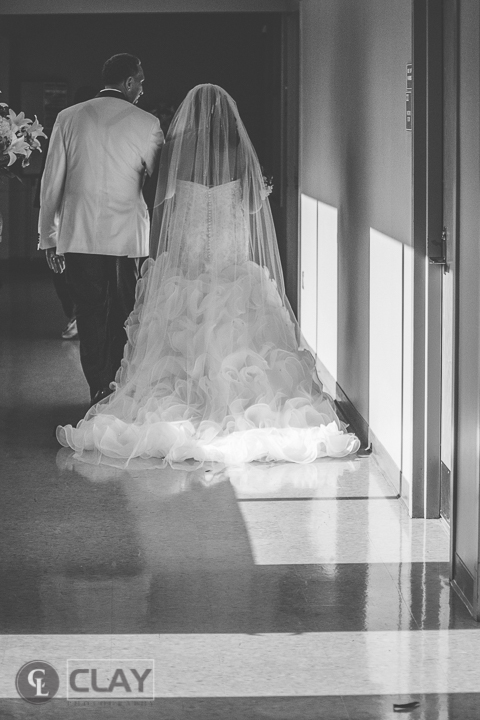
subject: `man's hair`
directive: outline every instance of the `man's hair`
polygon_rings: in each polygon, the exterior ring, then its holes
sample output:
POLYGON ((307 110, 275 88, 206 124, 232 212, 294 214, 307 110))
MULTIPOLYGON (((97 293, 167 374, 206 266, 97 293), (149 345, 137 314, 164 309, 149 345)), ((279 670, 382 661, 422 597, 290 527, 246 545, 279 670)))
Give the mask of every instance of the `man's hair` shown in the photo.
POLYGON ((104 85, 116 85, 121 83, 131 77, 135 77, 139 71, 140 61, 136 56, 126 53, 121 53, 113 56, 106 61, 102 70, 102 78, 104 85))

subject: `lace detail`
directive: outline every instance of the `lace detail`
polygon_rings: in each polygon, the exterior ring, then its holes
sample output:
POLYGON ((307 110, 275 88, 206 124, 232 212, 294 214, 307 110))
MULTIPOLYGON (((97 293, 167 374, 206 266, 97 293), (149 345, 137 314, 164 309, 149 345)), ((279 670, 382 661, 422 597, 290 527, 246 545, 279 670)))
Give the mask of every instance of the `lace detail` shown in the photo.
POLYGON ((175 203, 183 208, 183 222, 174 224, 170 240, 173 246, 180 247, 180 265, 184 268, 194 268, 199 274, 203 272, 216 274, 231 265, 245 262, 248 258, 248 228, 242 201, 240 179, 222 185, 211 187, 188 181, 178 180, 175 203))

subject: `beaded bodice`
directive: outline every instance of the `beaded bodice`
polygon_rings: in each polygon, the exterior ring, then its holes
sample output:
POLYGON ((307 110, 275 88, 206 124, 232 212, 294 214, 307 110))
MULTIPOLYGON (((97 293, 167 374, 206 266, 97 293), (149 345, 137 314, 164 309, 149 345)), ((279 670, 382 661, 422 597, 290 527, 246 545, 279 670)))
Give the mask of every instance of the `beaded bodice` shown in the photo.
POLYGON ((182 224, 175 223, 171 240, 180 250, 179 258, 181 266, 199 272, 219 272, 227 266, 244 262, 248 259, 248 232, 242 200, 242 193, 240 181, 236 180, 217 186, 211 187, 187 181, 178 180, 175 202, 177 208, 182 210, 177 215, 183 218, 182 224))

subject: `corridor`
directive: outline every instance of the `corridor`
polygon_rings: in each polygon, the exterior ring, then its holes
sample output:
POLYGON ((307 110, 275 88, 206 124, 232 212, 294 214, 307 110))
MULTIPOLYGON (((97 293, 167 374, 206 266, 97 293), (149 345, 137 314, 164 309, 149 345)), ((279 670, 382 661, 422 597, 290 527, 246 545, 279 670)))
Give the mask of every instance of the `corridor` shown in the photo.
POLYGON ((449 537, 441 520, 412 520, 372 458, 326 459, 307 466, 252 466, 227 470, 123 470, 77 462, 70 451, 59 448, 53 435, 55 424, 78 420, 84 414, 88 395, 79 364, 77 342, 60 340, 63 317, 48 273, 33 263, 29 272, 2 267, 0 293, 1 441, 2 511, 1 572, 0 718, 124 718, 189 719, 320 718, 353 720, 394 717, 394 703, 420 702, 408 718, 477 718, 478 667, 480 656, 477 627, 448 585, 449 537), (67 681, 67 668, 80 659, 94 667, 108 660, 154 660, 154 700, 126 700, 120 693, 97 693, 95 701, 74 693, 67 681), (15 677, 22 666, 36 659, 52 664, 60 678, 55 699, 35 707, 17 694, 15 677))

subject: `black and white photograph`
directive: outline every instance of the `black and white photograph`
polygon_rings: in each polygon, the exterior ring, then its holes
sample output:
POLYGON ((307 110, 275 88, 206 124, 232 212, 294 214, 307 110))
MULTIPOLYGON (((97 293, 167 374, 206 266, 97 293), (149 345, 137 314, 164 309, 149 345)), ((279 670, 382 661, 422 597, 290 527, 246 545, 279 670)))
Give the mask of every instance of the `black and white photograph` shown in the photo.
POLYGON ((476 0, 0 0, 0 720, 387 720, 401 715, 416 720, 480 720, 480 191, 480 3, 476 0))

